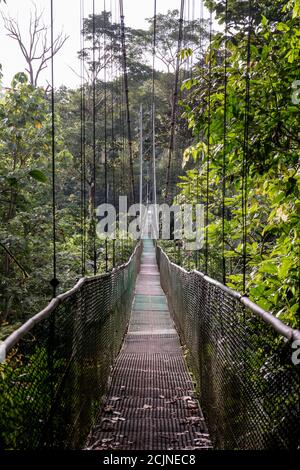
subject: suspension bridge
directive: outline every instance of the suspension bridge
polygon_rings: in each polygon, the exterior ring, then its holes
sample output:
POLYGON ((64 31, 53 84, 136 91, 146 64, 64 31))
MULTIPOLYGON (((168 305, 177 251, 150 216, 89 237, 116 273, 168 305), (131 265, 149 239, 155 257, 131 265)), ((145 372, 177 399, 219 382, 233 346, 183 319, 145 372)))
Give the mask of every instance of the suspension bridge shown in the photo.
MULTIPOLYGON (((85 276, 85 238, 82 244, 82 277, 70 291, 57 295, 56 244, 55 125, 54 64, 52 59, 52 157, 53 197, 53 298, 48 306, 30 319, 0 344, 1 374, 0 446, 4 449, 40 449, 51 448, 105 450, 122 450, 293 449, 299 448, 299 368, 291 360, 293 343, 300 340, 300 331, 291 328, 241 294, 198 270, 188 271, 171 261, 158 242, 148 238, 139 241, 127 262, 108 270, 106 253, 106 272, 98 275, 96 240, 94 246, 94 276, 85 276)), ((131 184, 131 201, 136 200, 126 55, 126 40, 123 4, 120 0, 120 32, 123 60, 123 95, 126 112, 125 125, 128 133, 128 168, 131 184)), ((182 0, 178 30, 178 50, 175 76, 165 199, 170 199, 170 170, 174 152, 179 76, 179 53, 182 47, 182 31, 184 4, 182 0)), ((154 20, 153 46, 152 111, 152 202, 156 202, 155 58, 156 24, 154 20)), ((85 118, 83 105, 82 110, 82 230, 85 235, 85 118)), ((96 145, 96 73, 93 69, 93 131, 94 193, 96 189, 97 150, 96 145)), ((143 179, 143 141, 141 108, 140 170, 143 179)), ((105 146, 105 202, 107 202, 107 150, 105 146)), ((249 124, 246 111, 245 124, 245 158, 247 158, 247 128, 249 124)), ((93 37, 95 46, 95 2, 93 2, 93 37)), ((209 252, 207 227, 205 251, 207 264, 209 252)), ((247 217, 244 192, 242 220, 247 217)), ((140 184, 140 205, 145 198, 140 184)), ((245 159, 243 169, 246 180, 247 163, 245 159)), ((243 252, 245 275, 247 253, 243 252)), ((51 25, 53 34, 53 8, 51 8, 51 25)), ((94 196, 93 201, 95 214, 97 200, 94 196)), ((82 87, 82 105, 86 98, 82 87)), ((247 237, 245 221, 243 236, 247 237)), ((206 212, 206 227, 210 224, 206 212)), ((157 14, 154 1, 154 19, 157 14)), ((246 86, 247 100, 250 92, 246 86)))

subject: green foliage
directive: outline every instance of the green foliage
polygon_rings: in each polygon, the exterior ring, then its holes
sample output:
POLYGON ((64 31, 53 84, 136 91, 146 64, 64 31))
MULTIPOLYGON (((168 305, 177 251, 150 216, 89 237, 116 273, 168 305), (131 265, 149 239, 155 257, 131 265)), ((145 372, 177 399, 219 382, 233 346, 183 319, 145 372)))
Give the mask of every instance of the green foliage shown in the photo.
MULTIPOLYGON (((0 214, 2 222, 0 230, 0 266, 1 284, 0 307, 0 336, 2 340, 24 321, 44 307, 48 302, 52 294, 50 283, 53 268, 52 251, 52 143, 51 139, 52 123, 48 98, 43 89, 36 89, 30 85, 25 74, 19 73, 13 79, 11 88, 4 93, 0 102, 0 193, 1 205, 0 214)), ((56 233, 57 245, 57 269, 60 283, 58 293, 73 286, 82 273, 81 257, 82 251, 81 203, 80 134, 80 91, 67 91, 63 89, 57 93, 56 136, 56 165, 57 229, 56 233), (62 122, 66 123, 63 130, 62 122)), ((85 241, 87 254, 86 267, 86 275, 93 275, 93 223, 91 207, 92 187, 92 149, 91 136, 87 134, 87 158, 86 181, 88 205, 86 226, 87 236, 85 241)), ((108 269, 127 260, 132 251, 134 243, 129 240, 108 241, 108 269)), ((104 240, 97 240, 97 271, 102 272, 106 269, 104 240)), ((120 184, 122 171, 120 155, 116 155, 113 164, 115 181, 120 184)), ((97 200, 104 200, 103 175, 99 173, 97 200)), ((100 139, 104 130, 100 129, 100 139)), ((114 189, 120 192, 120 186, 114 189)))
MULTIPOLYGON (((269 10, 261 7, 257 12, 257 17, 263 20, 251 31, 250 118, 247 209, 247 294, 257 303, 294 327, 298 325, 299 241, 299 205, 300 107, 292 102, 293 82, 299 78, 298 64, 300 45, 298 1, 292 1, 283 11, 279 8, 274 17, 271 3, 269 10)), ((242 217, 241 202, 245 102, 246 30, 241 26, 238 31, 233 31, 228 39, 227 132, 227 141, 225 151, 226 179, 225 217, 226 265, 228 285, 242 291, 242 217)), ((220 248, 222 241, 222 178, 224 147, 224 129, 223 125, 224 109, 224 36, 217 33, 212 44, 213 49, 210 140, 209 209, 209 274, 222 280, 222 262, 220 248)), ((179 201, 207 203, 206 196, 208 109, 208 65, 196 71, 194 76, 182 85, 187 94, 184 103, 184 114, 195 137, 195 143, 184 152, 183 164, 187 168, 186 177, 181 179, 179 201)), ((204 252, 195 263, 193 254, 184 258, 186 266, 203 268, 204 264, 204 252)), ((245 16, 238 8, 238 2, 230 2, 242 25, 246 23, 245 16)), ((221 5, 211 2, 222 20, 221 5)))
MULTIPOLYGON (((37 89, 28 84, 27 75, 20 73, 13 78, 11 87, 2 96, 0 102, 0 193, 1 205, 0 214, 2 222, 0 230, 0 273, 1 277, 0 320, 2 328, 2 337, 11 331, 11 325, 17 325, 43 307, 51 296, 50 280, 52 271, 51 180, 51 118, 48 99, 43 89, 37 89)), ((65 272, 61 284, 61 290, 73 284, 80 271, 78 258, 81 242, 74 230, 79 225, 78 214, 74 215, 71 207, 65 208, 65 201, 68 196, 65 189, 58 199, 58 246, 60 250, 58 265, 60 272, 65 272), (73 249, 67 252, 68 243, 65 232, 67 227, 75 241, 73 249)), ((72 155, 65 152, 59 117, 56 121, 57 171, 57 187, 64 188, 67 180, 72 176, 72 155)))
MULTIPOLYGON (((299 234, 299 172, 299 105, 293 104, 294 82, 298 80, 299 40, 299 1, 281 2, 255 0, 252 30, 250 97, 251 101, 247 244, 248 262, 247 293, 263 307, 276 313, 292 325, 296 325, 299 234)), ((1 280, 0 317, 3 338, 14 327, 44 306, 52 295, 49 283, 52 276, 51 129, 49 98, 44 90, 31 87, 25 74, 19 72, 0 100, 0 215, 3 221, 0 231, 0 268, 1 280)), ((92 88, 88 82, 82 89, 70 90, 63 87, 56 91, 57 250, 60 291, 70 287, 81 274, 82 231, 80 210, 82 177, 81 168, 81 91, 85 92, 86 210, 86 275, 93 274, 93 197, 99 203, 105 200, 103 161, 104 137, 108 134, 108 201, 114 203, 117 195, 131 192, 128 168, 128 144, 122 124, 126 118, 125 109, 120 109, 122 78, 116 77, 106 84, 108 121, 106 131, 103 119, 96 119, 96 147, 100 160, 96 175, 96 195, 93 186, 92 88), (109 121, 114 115, 114 132, 109 121)), ((181 55, 180 80, 182 84, 180 97, 184 113, 177 123, 177 143, 171 167, 171 188, 178 179, 178 202, 206 202, 206 167, 208 155, 208 55, 199 50, 199 34, 203 34, 202 44, 207 44, 206 22, 201 25, 184 22, 185 42, 181 55), (186 59, 198 64, 191 77, 184 69, 186 59)), ((225 222, 227 283, 236 289, 242 290, 242 245, 241 200, 245 94, 247 3, 231 0, 229 4, 228 73, 225 222)), ((222 264, 221 253, 222 223, 221 219, 224 97, 223 71, 224 35, 218 32, 214 37, 212 51, 212 77, 210 142, 209 235, 209 274, 222 280, 222 264)), ((175 63, 177 59, 178 10, 157 17, 157 60, 164 64, 164 71, 156 71, 156 89, 157 173, 158 200, 163 195, 168 152, 175 63)), ((132 123, 138 123, 140 102, 144 104, 144 135, 151 135, 152 71, 144 51, 152 52, 153 19, 148 19, 148 30, 127 29, 130 101, 132 123)), ((113 47, 115 63, 122 64, 122 58, 118 26, 103 12, 96 16, 96 39, 101 59, 97 65, 97 75, 105 57, 110 68, 110 52, 113 47), (104 48, 103 30, 107 37, 104 48)), ((167 246, 171 258, 189 268, 204 269, 204 253, 187 252, 179 243, 175 249, 170 241, 167 246)), ((108 269, 125 261, 132 248, 131 240, 108 242, 108 269)), ((92 67, 92 16, 84 22, 85 50, 79 53, 92 67)), ((97 240, 97 269, 102 272, 105 268, 105 241, 97 240)), ((134 172, 138 175, 139 147, 138 127, 133 125, 134 172)), ((219 21, 224 21, 224 2, 209 1, 219 21)), ((145 169, 151 174, 151 145, 145 138, 145 169)), ((103 102, 105 89, 101 80, 96 80, 96 102, 103 102)))
MULTIPOLYGON (((7 450, 26 447, 27 442, 38 441, 40 437, 41 422, 36 422, 41 415, 45 419, 47 419, 51 405, 50 374, 48 367, 47 350, 43 347, 36 347, 35 352, 31 355, 29 360, 21 355, 14 354, 9 358, 5 364, 0 364, 0 386, 1 390, 0 399, 0 429, 5 430, 4 434, 1 433, 1 443, 7 450), (39 380, 33 375, 33 371, 37 371, 40 376, 39 380), (32 432, 24 435, 23 429, 31 429, 32 432), (39 416, 36 412, 37 406, 39 409, 39 416)), ((54 361, 54 369, 60 366, 54 361)))
POLYGON ((34 169, 30 171, 29 170, 29 175, 36 180, 43 183, 46 183, 48 180, 47 176, 40 170, 34 169))

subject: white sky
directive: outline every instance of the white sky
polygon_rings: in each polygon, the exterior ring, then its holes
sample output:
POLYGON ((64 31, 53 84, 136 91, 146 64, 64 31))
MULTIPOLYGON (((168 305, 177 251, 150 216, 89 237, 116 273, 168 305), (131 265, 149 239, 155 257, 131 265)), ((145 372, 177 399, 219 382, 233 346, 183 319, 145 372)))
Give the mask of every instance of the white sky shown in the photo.
MULTIPOLYGON (((79 84, 79 79, 71 69, 71 67, 79 72, 79 63, 77 57, 77 52, 80 48, 80 0, 54 0, 54 22, 56 32, 64 31, 69 37, 63 48, 55 58, 55 86, 65 85, 69 87, 73 87, 79 84)), ((2 64, 3 78, 3 85, 8 87, 14 74, 25 69, 25 62, 16 42, 7 36, 3 26, 3 21, 0 16, 0 64, 2 64)), ((154 0, 123 0, 124 5, 125 25, 143 29, 146 25, 145 18, 153 16, 154 0)), ((25 39, 28 28, 30 11, 33 7, 33 0, 8 0, 6 5, 1 2, 0 10, 18 20, 20 27, 25 39)), ((179 9, 181 0, 157 0, 157 9, 158 13, 164 13, 169 9, 179 9)), ((50 25, 50 0, 35 0, 38 10, 44 10, 44 21, 45 25, 50 25)), ((100 13, 103 9, 105 3, 108 11, 112 2, 113 16, 115 19, 117 0, 95 0, 96 8, 96 13, 100 13)), ((193 8, 196 19, 200 16, 200 1, 186 0, 186 15, 189 8, 191 19, 193 8)), ((47 68, 40 77, 39 84, 42 85, 50 81, 50 67, 47 68)), ((84 0, 85 17, 92 12, 92 0, 84 0)))

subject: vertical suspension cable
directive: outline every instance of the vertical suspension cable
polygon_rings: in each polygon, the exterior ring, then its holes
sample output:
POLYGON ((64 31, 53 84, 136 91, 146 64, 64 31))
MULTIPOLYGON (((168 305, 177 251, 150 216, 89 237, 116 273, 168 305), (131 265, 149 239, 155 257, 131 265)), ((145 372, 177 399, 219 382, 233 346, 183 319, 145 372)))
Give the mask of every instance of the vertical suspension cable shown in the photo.
MULTIPOLYGON (((126 122, 125 113, 125 109, 124 111, 125 102, 124 104, 125 98, 124 83, 122 79, 121 82, 121 117, 122 139, 122 175, 126 175, 125 166, 126 168, 125 161, 125 148, 126 144, 125 131, 125 120, 126 122)), ((122 261, 124 261, 124 257, 125 253, 124 248, 124 238, 125 234, 122 234, 122 261)), ((122 195, 124 195, 126 190, 125 180, 122 177, 122 195)), ((124 217, 124 214, 122 214, 122 217, 124 217)))
POLYGON ((156 113, 155 90, 155 81, 156 49, 156 41, 157 19, 157 2, 158 1, 154 0, 154 5, 153 28, 153 39, 152 62, 152 160, 153 182, 153 193, 154 215, 154 228, 155 236, 159 237, 159 226, 158 215, 156 206, 157 202, 156 162, 156 113))
POLYGON ((212 71, 212 11, 210 8, 209 27, 209 64, 208 91, 208 117, 207 140, 207 162, 206 185, 206 201, 205 224, 205 273, 208 274, 209 247, 209 189, 210 169, 211 147, 210 143, 211 135, 211 105, 212 71))
MULTIPOLYGON (((125 93, 124 89, 125 87, 123 73, 124 75, 124 63, 119 68, 119 78, 120 108, 120 118, 119 123, 121 131, 121 172, 122 176, 125 175, 125 126, 124 103, 124 97, 125 93)), ((121 15, 120 2, 118 2, 118 7, 119 5, 118 12, 119 23, 118 34, 118 39, 122 48, 122 36, 121 15)), ((121 262, 124 263, 124 235, 122 232, 121 237, 121 262)), ((125 193, 125 178, 121 177, 121 187, 122 197, 125 193)), ((123 217, 124 214, 119 214, 119 228, 120 226, 120 217, 123 217)))
MULTIPOLYGON (((242 273, 243 294, 246 295, 247 267, 247 226, 248 212, 247 208, 248 202, 248 193, 247 180, 248 172, 249 150, 249 130, 250 108, 250 81, 251 59, 251 30, 252 8, 252 0, 248 0, 248 25, 246 49, 246 65, 245 88, 245 100, 244 123, 243 153, 242 160, 242 242, 243 248, 242 255, 243 275, 242 273)), ((247 348, 245 344, 243 354, 244 358, 243 363, 243 381, 246 382, 247 366, 247 348)), ((243 420, 246 421, 247 409, 247 403, 245 403, 243 409, 243 420)), ((244 308, 243 313, 243 321, 246 325, 246 311, 244 308)))
MULTIPOLYGON (((188 30, 189 22, 190 4, 190 0, 186 0, 186 7, 184 10, 183 21, 182 44, 182 49, 187 51, 188 45, 188 30)), ((180 263, 181 267, 183 262, 189 270, 189 254, 185 252, 186 245, 184 240, 178 242, 178 251, 180 263), (184 253, 182 257, 181 250, 184 253)), ((183 65, 179 72, 179 82, 182 83, 188 77, 189 71, 189 57, 183 58, 183 65)), ((190 186, 190 180, 188 186, 187 201, 190 202, 190 193, 191 195, 190 186)), ((180 86, 179 85, 178 99, 182 100, 182 96, 183 94, 180 86)), ((175 147, 178 146, 178 132, 176 136, 176 127, 175 129, 175 147)), ((176 198, 180 192, 177 188, 175 195, 176 198)), ((183 216, 183 211, 181 207, 181 219, 183 216)), ((182 145, 180 145, 180 150, 182 153, 182 145)))
POLYGON ((225 246, 225 209, 226 187, 226 167, 227 145, 227 93, 228 81, 227 72, 228 68, 227 59, 228 33, 228 0, 225 0, 225 31, 224 54, 224 97, 223 136, 223 148, 222 171, 222 274, 224 286, 226 283, 226 269, 225 246))
POLYGON ((97 273, 97 261, 96 238, 96 175, 96 64, 95 60, 96 44, 96 30, 95 7, 95 0, 93 0, 93 9, 92 13, 93 17, 92 26, 92 33, 93 51, 92 58, 93 62, 92 73, 92 94, 93 92, 92 101, 93 114, 92 119, 92 128, 93 162, 93 179, 92 202, 92 217, 93 239, 93 265, 94 275, 98 274, 97 273))
POLYGON ((147 161, 146 170, 146 183, 147 181, 146 188, 146 201, 147 205, 148 205, 150 201, 149 198, 150 200, 149 193, 150 193, 149 188, 149 181, 150 177, 149 166, 149 161, 147 161))
MULTIPOLYGON (((103 40, 104 62, 104 121, 104 176, 105 198, 105 204, 109 203, 108 202, 108 172, 107 149, 107 68, 106 45, 106 37, 107 19, 106 4, 106 0, 104 0, 104 23, 103 40)), ((108 240, 105 236, 105 271, 108 272, 108 240)))
MULTIPOLYGON (((199 38, 199 49, 200 53, 199 58, 200 62, 199 65, 200 77, 201 79, 201 73, 203 73, 202 60, 203 35, 204 31, 203 25, 204 15, 203 0, 200 0, 200 6, 199 4, 200 9, 199 14, 199 27, 200 25, 199 33, 200 31, 199 38)), ((198 167, 197 184, 197 203, 199 203, 200 192, 199 191, 199 184, 200 170, 198 167)), ((201 261, 201 254, 199 249, 197 259, 197 269, 200 269, 201 261)), ((203 141, 203 131, 202 131, 199 136, 203 141)))
POLYGON ((104 65, 104 73, 103 77, 104 91, 104 176, 105 198, 105 203, 109 202, 108 201, 108 181, 107 158, 107 68, 106 45, 106 34, 107 22, 106 1, 104 0, 104 14, 103 37, 103 43, 104 65))
POLYGON ((140 109, 140 190, 139 194, 140 212, 140 229, 142 232, 143 221, 142 217, 143 191, 143 106, 141 102, 140 109))
MULTIPOLYGON (((113 203, 116 210, 116 206, 117 208, 116 202, 115 179, 115 164, 114 160, 115 158, 115 154, 117 150, 115 141, 114 122, 115 118, 114 114, 114 102, 115 98, 114 87, 115 83, 114 68, 114 62, 113 57, 114 51, 113 44, 114 46, 113 27, 113 5, 112 0, 110 1, 111 21, 111 67, 110 71, 111 77, 111 149, 113 153, 112 162, 112 181, 113 203)), ((116 241, 113 237, 112 248, 112 256, 113 258, 112 263, 113 269, 116 265, 116 241)))
MULTIPOLYGON (((56 246, 57 242, 56 231, 56 156, 56 150, 55 139, 56 135, 55 120, 55 103, 54 80, 54 21, 53 0, 50 0, 50 21, 51 39, 50 37, 51 45, 51 132, 52 154, 52 228, 53 258, 53 277, 50 283, 52 287, 52 295, 54 299, 57 294, 57 289, 59 282, 57 278, 57 253, 56 246)), ((55 331, 56 324, 55 315, 50 315, 50 325, 48 338, 47 359, 47 363, 49 374, 50 399, 51 409, 55 400, 54 367, 54 353, 55 331)), ((50 447, 53 447, 54 443, 53 420, 52 412, 50 414, 48 424, 49 428, 50 442, 50 447)))
POLYGON ((120 9, 121 29, 121 41, 123 57, 123 67, 124 79, 125 93, 127 116, 127 130, 128 134, 129 156, 130 169, 131 181, 131 193, 132 201, 134 204, 135 200, 134 175, 133 162, 133 147, 131 131, 131 121, 130 114, 129 95, 128 76, 127 61, 126 44, 125 31, 125 21, 123 4, 123 0, 119 0, 120 9))
MULTIPOLYGON (((113 153, 112 163, 113 181, 114 179, 114 158, 116 149, 115 140, 114 119, 115 121, 114 110, 114 102, 115 98, 114 93, 114 63, 113 52, 114 54, 113 47, 113 11, 112 0, 110 1, 111 21, 111 37, 110 46, 111 50, 110 55, 110 64, 111 98, 111 149, 113 153)), ((114 189, 114 180, 113 183, 113 203, 116 208, 116 203, 114 189)))
POLYGON ((56 230, 57 221, 56 216, 56 146, 55 139, 56 135, 55 122, 55 102, 54 79, 54 23, 53 0, 50 0, 50 17, 51 27, 50 25, 51 32, 51 73, 51 131, 52 153, 52 233, 53 255, 53 279, 51 280, 51 284, 53 291, 53 297, 56 297, 58 284, 59 284, 57 277, 57 251, 56 247, 57 243, 56 230))
MULTIPOLYGON (((186 44, 187 45, 184 47, 188 49, 189 43, 189 26, 191 14, 191 0, 188 0, 188 4, 186 22, 186 44)), ((191 67, 191 58, 192 57, 188 56, 187 61, 187 77, 190 73, 191 67)))
POLYGON ((81 273, 84 278, 86 271, 86 198, 86 136, 85 132, 86 118, 85 109, 86 105, 85 92, 85 74, 84 53, 85 43, 83 31, 84 13, 84 0, 80 0, 80 40, 82 53, 80 66, 81 88, 81 103, 80 105, 81 109, 80 113, 81 115, 80 119, 81 123, 81 145, 80 154, 81 176, 81 234, 82 238, 81 243, 81 273))
POLYGON ((247 59, 245 85, 245 103, 244 126, 243 152, 242 165, 242 226, 243 248, 243 293, 246 293, 247 256, 247 217, 248 189, 247 184, 249 153, 249 130, 250 108, 250 80, 251 58, 251 30, 252 8, 252 0, 249 0, 248 22, 247 45, 247 59))
MULTIPOLYGON (((199 202, 199 194, 200 196, 199 187, 199 169, 197 169, 197 181, 196 198, 196 204, 200 203, 199 202)), ((196 252, 196 269, 199 269, 200 253, 200 252, 198 249, 196 252)))
POLYGON ((204 11, 203 0, 200 0, 200 34, 199 41, 200 55, 200 59, 201 61, 201 57, 203 42, 202 37, 203 29, 204 11))
MULTIPOLYGON (((192 0, 192 11, 191 16, 192 14, 192 21, 191 19, 193 26, 195 22, 195 0, 192 0)), ((194 64, 193 59, 193 55, 191 58, 190 76, 190 78, 193 78, 193 72, 194 72, 193 68, 194 64)))
POLYGON ((180 16, 179 23, 178 43, 177 50, 177 54, 175 74, 174 85, 173 99, 171 121, 171 129, 169 145, 168 158, 167 170, 165 199, 168 200, 169 192, 170 174, 172 158, 174 150, 175 135, 176 117, 177 111, 178 89, 179 78, 180 62, 180 52, 182 47, 184 14, 184 9, 185 1, 181 0, 180 16))
POLYGON ((153 202, 156 206, 157 200, 156 174, 156 119, 155 112, 156 114, 155 91, 155 72, 156 50, 156 39, 157 17, 157 2, 158 1, 154 0, 154 7, 153 30, 153 40, 152 63, 152 154, 153 176, 153 202))
MULTIPOLYGON (((122 194, 122 190, 123 178, 119 178, 118 168, 122 166, 122 137, 121 133, 122 125, 122 120, 121 91, 120 68, 118 58, 116 60, 116 67, 115 71, 116 75, 116 90, 115 94, 116 104, 115 120, 117 128, 119 127, 117 146, 118 152, 118 164, 115 170, 115 176, 117 183, 117 191, 118 197, 122 194), (119 184, 119 179, 121 180, 119 184)), ((117 218, 117 223, 116 228, 117 232, 116 245, 120 244, 120 249, 116 249, 116 263, 121 265, 122 261, 122 240, 120 240, 120 234, 119 230, 120 222, 120 213, 119 198, 117 204, 118 209, 117 218), (119 254, 119 260, 118 257, 119 254)), ((118 20, 119 16, 118 4, 118 0, 115 0, 115 24, 116 28, 114 40, 115 40, 117 45, 119 43, 120 35, 120 28, 118 20)))
MULTIPOLYGON (((123 81, 120 73, 120 118, 121 140, 121 172, 122 176, 126 175, 125 174, 125 128, 124 109, 123 104, 124 106, 124 92, 123 87, 124 89, 123 81)), ((124 234, 121 234, 121 251, 122 263, 124 260, 124 234)), ((122 197, 125 193, 125 178, 121 177, 121 187, 122 197)), ((119 214, 119 226, 120 224, 120 212, 119 214)), ((121 217, 125 216, 122 212, 121 217)))

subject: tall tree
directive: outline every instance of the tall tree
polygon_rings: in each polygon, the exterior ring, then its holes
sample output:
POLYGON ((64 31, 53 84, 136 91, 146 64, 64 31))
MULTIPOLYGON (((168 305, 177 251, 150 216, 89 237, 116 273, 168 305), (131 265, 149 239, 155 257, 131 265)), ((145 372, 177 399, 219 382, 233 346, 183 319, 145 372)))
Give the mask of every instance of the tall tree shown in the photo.
MULTIPOLYGON (((99 14, 91 15, 85 19, 82 33, 84 36, 86 43, 85 49, 79 52, 79 57, 84 57, 86 61, 87 67, 86 71, 90 79, 93 72, 94 65, 95 69, 96 78, 100 78, 101 71, 106 67, 110 67, 112 61, 121 67, 123 59, 122 54, 120 24, 112 22, 111 13, 104 11, 99 14), (92 62, 95 58, 95 64, 92 62), (95 32, 94 38, 93 31, 95 32)), ((125 35, 126 33, 127 64, 129 74, 139 77, 144 75, 151 76, 151 69, 148 65, 145 55, 145 48, 147 41, 147 31, 126 27, 125 35)))
MULTIPOLYGON (((177 58, 178 34, 179 26, 179 11, 176 9, 170 10, 165 14, 157 14, 156 25, 157 30, 156 37, 156 56, 165 70, 169 73, 174 73, 175 71, 177 58)), ((193 53, 194 57, 194 63, 198 59, 202 52, 200 48, 205 45, 205 41, 208 35, 205 20, 189 20, 185 19, 183 22, 183 47, 190 50, 190 53, 193 53)), ((146 37, 147 41, 147 49, 149 54, 152 53, 152 46, 154 22, 153 18, 149 18, 147 21, 149 26, 146 37)), ((183 65, 187 59, 183 58, 181 65, 183 65)))
MULTIPOLYGON (((251 11, 252 23, 256 25, 260 24, 263 14, 271 23, 288 18, 288 13, 284 15, 283 9, 287 2, 286 0, 252 0, 251 5, 251 11)), ((246 26, 249 9, 249 2, 244 0, 228 0, 227 4, 228 14, 228 24, 238 29, 246 26)), ((214 11, 218 20, 223 23, 225 19, 225 0, 205 0, 206 6, 214 11)))

